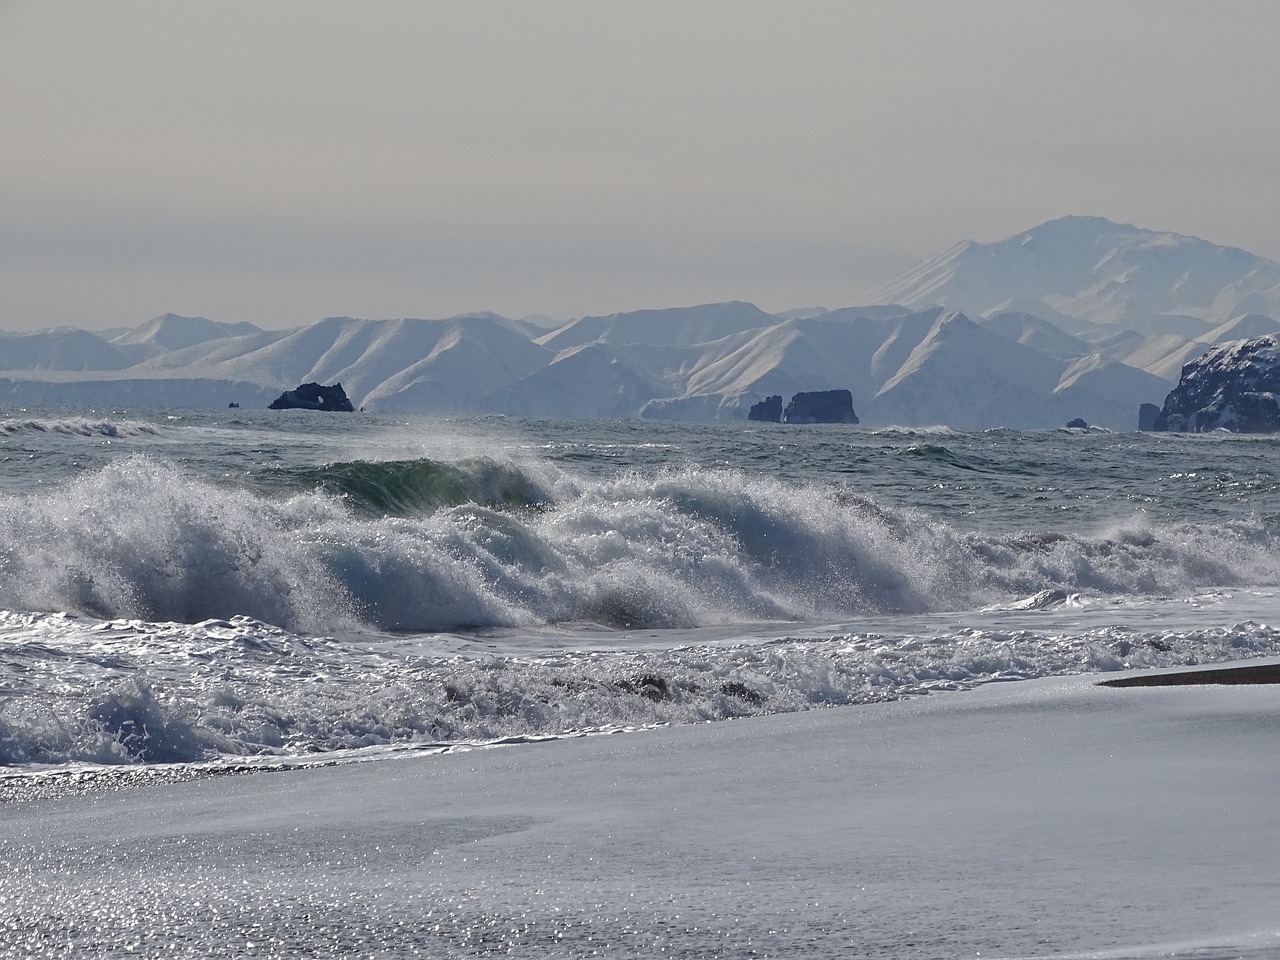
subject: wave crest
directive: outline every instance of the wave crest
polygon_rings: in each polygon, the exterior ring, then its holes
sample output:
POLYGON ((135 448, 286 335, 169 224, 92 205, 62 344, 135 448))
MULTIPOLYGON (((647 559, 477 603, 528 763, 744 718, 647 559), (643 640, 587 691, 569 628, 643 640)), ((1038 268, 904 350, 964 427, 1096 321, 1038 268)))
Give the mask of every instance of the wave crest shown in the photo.
POLYGON ((554 497, 547 485, 532 475, 531 471, 487 458, 479 458, 452 464, 430 460, 342 462, 296 472, 293 482, 302 489, 315 488, 347 500, 361 516, 372 517, 390 516, 407 517, 424 515, 440 508, 470 503, 499 508, 534 507, 548 502, 554 497))
POLYGON ((193 479, 171 463, 133 456, 48 493, 0 499, 0 604, 12 609, 73 611, 103 618, 127 617, 187 623, 242 615, 310 632, 371 628, 421 632, 586 621, 622 628, 675 627, 782 620, 833 621, 866 614, 967 609, 1016 600, 1046 590, 1113 595, 1188 595, 1205 586, 1265 585, 1280 582, 1280 553, 1267 529, 1255 522, 1160 526, 1136 520, 1090 536, 1069 536, 1046 530, 999 536, 966 532, 847 489, 801 485, 724 470, 683 469, 589 481, 485 461, 445 468, 429 462, 374 468, 334 467, 319 488, 274 495, 193 479))

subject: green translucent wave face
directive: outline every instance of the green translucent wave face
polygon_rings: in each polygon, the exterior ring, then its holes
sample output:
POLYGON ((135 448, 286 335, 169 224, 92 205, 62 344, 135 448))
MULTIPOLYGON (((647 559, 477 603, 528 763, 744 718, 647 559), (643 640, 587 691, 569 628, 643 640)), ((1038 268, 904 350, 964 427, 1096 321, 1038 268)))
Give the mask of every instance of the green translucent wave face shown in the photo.
POLYGON ((357 514, 369 517, 411 517, 425 515, 439 509, 471 503, 493 508, 524 508, 544 505, 550 498, 548 492, 519 468, 483 458, 443 464, 427 459, 377 462, 358 461, 337 463, 293 472, 292 479, 300 489, 318 489, 345 499, 357 514))

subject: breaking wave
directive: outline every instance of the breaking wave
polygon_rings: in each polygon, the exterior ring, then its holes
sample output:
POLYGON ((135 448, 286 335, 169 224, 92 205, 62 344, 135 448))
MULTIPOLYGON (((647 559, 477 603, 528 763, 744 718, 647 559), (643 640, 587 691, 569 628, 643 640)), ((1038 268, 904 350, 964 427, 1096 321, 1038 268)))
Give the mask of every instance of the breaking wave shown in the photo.
POLYGON ((1051 590, 1108 595, 1187 595, 1203 587, 1280 583, 1280 551, 1260 521, 1156 525, 1137 519, 1084 537, 1043 530, 1004 535, 963 532, 911 510, 893 507, 844 487, 800 484, 733 471, 686 468, 585 480, 554 469, 481 459, 450 464, 427 461, 340 464, 286 477, 283 485, 267 489, 198 480, 170 462, 136 455, 43 493, 0 497, 0 607, 186 623, 241 615, 311 633, 366 629, 423 632, 584 622, 625 629, 784 621, 828 622, 866 614, 970 609, 1051 590))
POLYGON ((455 464, 442 463, 426 459, 403 461, 362 461, 338 463, 289 473, 289 482, 301 489, 317 489, 345 499, 361 515, 367 517, 393 516, 402 517, 422 516, 442 507, 451 507, 471 503, 496 509, 532 507, 548 502, 553 496, 546 484, 536 480, 529 471, 483 457, 455 464))
POLYGON ((859 634, 626 652, 570 651, 529 656, 424 656, 414 647, 303 637, 245 617, 185 625, 0 612, 0 657, 7 697, 0 705, 0 765, 130 764, 318 757, 365 749, 418 749, 712 720, 890 700, 1008 680, 1280 655, 1280 631, 1253 621, 1210 630, 1142 631, 1114 625, 1074 634, 970 629, 930 636, 859 634))

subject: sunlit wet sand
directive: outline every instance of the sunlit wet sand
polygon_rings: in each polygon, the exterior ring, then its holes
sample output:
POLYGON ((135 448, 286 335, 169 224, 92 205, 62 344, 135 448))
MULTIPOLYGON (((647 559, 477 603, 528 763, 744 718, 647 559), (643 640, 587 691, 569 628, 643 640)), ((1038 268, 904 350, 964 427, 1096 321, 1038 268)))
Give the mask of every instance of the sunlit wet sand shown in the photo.
POLYGON ((1280 856, 1280 831, 1273 830, 1277 712, 1270 687, 1209 687, 1116 691, 1086 676, 1004 684, 898 702, 315 769, 209 779, 6 804, 0 830, 0 921, 10 952, 29 954, 466 956, 877 956, 1269 956, 1280 944, 1274 909, 1274 864, 1280 856))

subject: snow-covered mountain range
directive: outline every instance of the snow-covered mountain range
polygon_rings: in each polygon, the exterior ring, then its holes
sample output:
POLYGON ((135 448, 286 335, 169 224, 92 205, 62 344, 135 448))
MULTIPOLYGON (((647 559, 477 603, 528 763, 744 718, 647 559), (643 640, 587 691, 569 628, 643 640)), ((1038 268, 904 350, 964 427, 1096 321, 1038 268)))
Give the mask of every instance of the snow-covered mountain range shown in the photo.
POLYGON ((1240 250, 1173 233, 1145 230, 1095 217, 1062 217, 996 243, 962 242, 869 292, 872 301, 918 307, 938 303, 979 316, 1018 310, 1053 321, 1072 334, 1096 325, 1135 329, 1140 333, 1200 334, 1244 314, 1280 315, 1280 265, 1240 250))
POLYGON ((868 293, 868 306, 766 313, 748 302, 732 302, 579 318, 554 328, 482 312, 436 320, 329 318, 289 331, 165 314, 133 329, 97 334, 65 327, 25 334, 0 334, 0 404, 199 407, 263 407, 282 391, 307 381, 341 382, 354 403, 371 411, 578 417, 744 418, 750 405, 770 394, 848 388, 863 424, 944 425, 960 428, 1059 426, 1076 417, 1113 429, 1133 429, 1141 402, 1161 403, 1187 363, 1217 343, 1280 332, 1280 264, 1190 237, 1154 232, 1097 218, 1065 217, 993 244, 965 241, 868 293))

